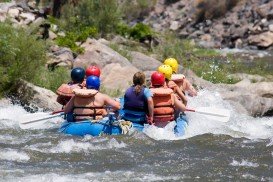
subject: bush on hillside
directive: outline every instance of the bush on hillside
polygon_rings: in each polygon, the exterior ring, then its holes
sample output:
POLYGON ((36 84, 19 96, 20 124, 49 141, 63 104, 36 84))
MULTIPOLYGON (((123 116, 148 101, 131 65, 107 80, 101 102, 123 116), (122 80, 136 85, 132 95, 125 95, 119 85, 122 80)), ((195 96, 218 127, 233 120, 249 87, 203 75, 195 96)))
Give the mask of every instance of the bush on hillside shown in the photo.
POLYGON ((84 49, 77 45, 76 42, 83 42, 89 37, 93 37, 97 34, 97 30, 95 28, 91 27, 84 27, 80 29, 79 30, 67 32, 65 36, 63 37, 59 36, 58 38, 57 36, 56 42, 59 46, 68 47, 73 51, 76 53, 80 54, 81 53, 85 50, 84 49))
POLYGON ((155 33, 152 30, 148 25, 142 23, 138 23, 133 26, 134 27, 129 27, 128 25, 121 23, 120 23, 117 28, 115 32, 127 38, 131 38, 130 37, 141 42, 144 42, 145 40, 149 40, 153 37, 155 33))
POLYGON ((117 25, 121 19, 121 14, 118 7, 118 2, 115 0, 81 0, 75 7, 67 3, 64 7, 61 18, 64 23, 64 28, 69 31, 81 28, 82 27, 95 27, 102 36, 104 36, 109 33, 114 32, 117 25))
POLYGON ((37 40, 37 37, 28 34, 25 30, 20 28, 16 29, 7 23, 0 23, 0 75, 1 73, 0 82, 1 82, 0 89, 0 93, 2 94, 7 91, 11 91, 17 83, 19 79, 23 79, 27 81, 31 81, 35 76, 38 70, 37 68, 44 65, 46 60, 46 48, 44 42, 37 40))
POLYGON ((64 83, 68 83, 70 80, 70 74, 71 70, 67 68, 63 67, 58 67, 53 70, 50 70, 43 66, 39 68, 39 75, 38 75, 33 79, 33 83, 38 86, 43 87, 49 89, 54 92, 56 92, 56 91, 60 85, 64 83))

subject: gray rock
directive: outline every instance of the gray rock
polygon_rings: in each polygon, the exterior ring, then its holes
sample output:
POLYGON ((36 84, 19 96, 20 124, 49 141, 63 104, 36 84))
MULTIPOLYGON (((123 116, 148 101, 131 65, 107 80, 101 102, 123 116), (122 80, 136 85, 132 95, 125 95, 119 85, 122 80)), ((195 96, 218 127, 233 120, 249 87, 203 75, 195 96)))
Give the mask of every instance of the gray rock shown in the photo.
POLYGON ((248 42, 253 45, 255 45, 266 48, 272 45, 273 43, 273 32, 268 32, 270 31, 266 32, 265 32, 258 35, 252 35, 248 38, 248 42))
POLYGON ((55 47, 51 47, 51 49, 52 53, 48 55, 49 59, 47 62, 47 67, 49 67, 53 68, 61 66, 62 67, 66 67, 71 68, 73 67, 74 57, 72 51, 68 48, 63 48, 56 46, 55 47))
POLYGON ((153 58, 143 54, 139 52, 133 52, 135 51, 131 52, 132 60, 131 62, 133 66, 139 69, 139 70, 146 71, 153 71, 157 70, 157 68, 163 63, 153 58))
POLYGON ((138 71, 140 71, 138 69, 132 66, 122 66, 118 63, 110 63, 112 64, 108 64, 104 67, 103 67, 101 76, 102 84, 103 87, 108 89, 111 90, 118 90, 124 93, 127 88, 131 85, 132 85, 133 75, 138 71))
POLYGON ((15 18, 19 16, 20 12, 19 9, 15 8, 12 8, 8 10, 8 14, 11 18, 15 18))
POLYGON ((17 96, 22 103, 27 105, 31 105, 38 108, 42 108, 45 110, 49 110, 54 111, 59 110, 63 107, 58 103, 56 102, 57 96, 55 93, 49 90, 39 87, 27 82, 23 81, 22 80, 19 84, 16 96, 17 96))
POLYGON ((273 110, 273 82, 262 82, 252 83, 249 79, 245 79, 240 82, 234 85, 226 85, 222 84, 221 87, 223 88, 219 91, 224 99, 226 100, 230 100, 234 102, 237 102, 243 106, 247 111, 249 115, 256 116, 262 116, 266 113, 273 110))
POLYGON ((180 26, 178 21, 172 21, 170 25, 170 30, 177 30, 179 27, 180 26))
POLYGON ((35 15, 31 13, 21 13, 20 16, 21 18, 32 22, 35 20, 35 15))
POLYGON ((80 46, 84 48, 85 52, 77 57, 74 62, 74 67, 82 67, 86 68, 91 65, 97 65, 102 68, 108 64, 114 63, 118 63, 122 66, 130 66, 131 64, 127 59, 109 47, 101 43, 94 39, 87 39, 87 41, 80 46))
POLYGON ((49 38, 50 40, 54 40, 58 37, 54 32, 50 31, 49 32, 49 38))
POLYGON ((270 32, 273 32, 273 24, 270 24, 268 27, 270 32))

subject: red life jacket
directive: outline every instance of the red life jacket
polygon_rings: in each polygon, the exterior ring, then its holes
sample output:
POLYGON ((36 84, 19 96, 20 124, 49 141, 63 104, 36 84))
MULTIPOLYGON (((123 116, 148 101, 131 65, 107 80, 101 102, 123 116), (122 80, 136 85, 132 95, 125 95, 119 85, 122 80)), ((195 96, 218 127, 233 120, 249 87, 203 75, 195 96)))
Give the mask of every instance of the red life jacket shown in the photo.
POLYGON ((106 108, 105 110, 103 106, 95 106, 94 103, 95 96, 98 92, 97 90, 91 89, 74 89, 73 92, 75 94, 74 101, 73 106, 74 104, 73 112, 76 121, 88 119, 99 120, 103 118, 103 117, 107 115, 107 113, 106 108))
POLYGON ((154 110, 154 116, 153 121, 154 121, 156 126, 162 126, 163 124, 163 127, 169 122, 174 120, 174 101, 173 96, 174 98, 173 91, 173 90, 169 88, 164 88, 160 87, 162 88, 152 88, 150 89, 153 94, 154 110))

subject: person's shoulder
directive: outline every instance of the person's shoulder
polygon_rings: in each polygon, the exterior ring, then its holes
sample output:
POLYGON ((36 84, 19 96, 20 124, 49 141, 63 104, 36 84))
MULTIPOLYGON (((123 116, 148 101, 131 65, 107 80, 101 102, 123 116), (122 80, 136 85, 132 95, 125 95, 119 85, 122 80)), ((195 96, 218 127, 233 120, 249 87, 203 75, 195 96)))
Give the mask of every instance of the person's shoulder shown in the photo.
POLYGON ((153 95, 153 94, 150 89, 145 87, 144 90, 144 94, 148 99, 148 97, 152 97, 153 95))
POLYGON ((144 88, 144 92, 151 92, 151 89, 146 87, 144 88))
POLYGON ((174 82, 175 81, 169 80, 167 84, 169 88, 170 87, 171 88, 179 86, 174 82))
POLYGON ((169 84, 175 84, 176 86, 176 84, 173 80, 169 80, 168 83, 169 84))
POLYGON ((98 92, 97 95, 98 97, 106 99, 111 98, 110 96, 104 93, 98 92))

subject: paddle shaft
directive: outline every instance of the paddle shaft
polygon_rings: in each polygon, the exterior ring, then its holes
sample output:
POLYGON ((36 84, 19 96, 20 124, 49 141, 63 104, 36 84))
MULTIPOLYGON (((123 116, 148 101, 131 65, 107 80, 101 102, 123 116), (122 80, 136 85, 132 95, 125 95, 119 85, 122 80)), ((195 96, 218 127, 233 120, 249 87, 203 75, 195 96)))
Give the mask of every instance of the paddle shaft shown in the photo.
POLYGON ((51 115, 53 116, 50 116, 43 118, 38 119, 29 121, 28 122, 20 123, 23 124, 28 124, 40 121, 53 118, 58 117, 64 115, 63 111, 62 113, 51 115))
POLYGON ((193 109, 187 109, 184 111, 196 112, 197 113, 209 115, 213 116, 224 117, 228 117, 226 115, 211 113, 199 111, 197 111, 193 109))

